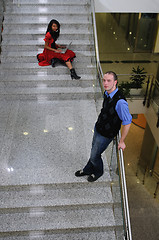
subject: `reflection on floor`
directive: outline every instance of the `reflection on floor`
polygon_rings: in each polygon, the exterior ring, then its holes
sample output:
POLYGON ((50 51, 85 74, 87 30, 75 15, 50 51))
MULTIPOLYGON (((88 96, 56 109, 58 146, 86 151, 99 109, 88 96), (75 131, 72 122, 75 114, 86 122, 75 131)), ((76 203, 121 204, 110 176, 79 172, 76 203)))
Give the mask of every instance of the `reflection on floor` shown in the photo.
POLYGON ((136 175, 137 165, 140 154, 140 150, 144 133, 144 129, 135 125, 136 124, 131 124, 130 132, 127 137, 126 142, 127 147, 124 153, 125 166, 127 183, 129 203, 131 219, 132 229, 133 240, 139 240, 137 239, 143 240, 147 239, 148 240, 157 240, 159 235, 159 194, 155 200, 153 196, 155 186, 153 177, 148 177, 145 182, 145 185, 142 184, 142 177, 140 174, 137 178, 136 175))

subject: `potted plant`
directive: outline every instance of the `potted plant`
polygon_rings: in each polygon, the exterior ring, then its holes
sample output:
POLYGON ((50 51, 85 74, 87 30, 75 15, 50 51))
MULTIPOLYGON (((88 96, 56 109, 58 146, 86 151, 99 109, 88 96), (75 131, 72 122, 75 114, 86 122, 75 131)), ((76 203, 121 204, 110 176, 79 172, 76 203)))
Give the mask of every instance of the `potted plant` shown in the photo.
POLYGON ((121 81, 123 82, 119 84, 118 88, 122 94, 126 97, 130 97, 130 93, 131 83, 127 81, 128 82, 121 81))
MULTIPOLYGON (((135 89, 139 89, 138 93, 141 93, 142 86, 145 80, 146 76, 145 74, 148 73, 144 71, 144 68, 140 69, 139 65, 136 69, 133 67, 132 72, 132 76, 130 77, 131 83, 131 89, 135 89)), ((136 93, 135 92, 136 90, 132 92, 136 93)))
POLYGON ((132 81, 122 82, 118 87, 121 92, 122 92, 125 97, 130 97, 132 95, 140 95, 142 88, 142 86, 145 80, 146 76, 146 71, 145 73, 144 68, 140 69, 139 65, 136 70, 134 67, 133 67, 130 79, 132 81))

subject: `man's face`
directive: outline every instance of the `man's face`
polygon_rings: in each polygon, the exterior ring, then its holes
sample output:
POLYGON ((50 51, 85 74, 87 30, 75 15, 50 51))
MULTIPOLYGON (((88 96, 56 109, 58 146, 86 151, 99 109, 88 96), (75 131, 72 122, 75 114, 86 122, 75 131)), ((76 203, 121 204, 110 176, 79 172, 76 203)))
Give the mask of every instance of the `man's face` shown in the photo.
POLYGON ((111 74, 104 74, 103 79, 103 84, 104 88, 108 93, 109 94, 115 90, 116 88, 117 80, 114 80, 114 76, 111 74))

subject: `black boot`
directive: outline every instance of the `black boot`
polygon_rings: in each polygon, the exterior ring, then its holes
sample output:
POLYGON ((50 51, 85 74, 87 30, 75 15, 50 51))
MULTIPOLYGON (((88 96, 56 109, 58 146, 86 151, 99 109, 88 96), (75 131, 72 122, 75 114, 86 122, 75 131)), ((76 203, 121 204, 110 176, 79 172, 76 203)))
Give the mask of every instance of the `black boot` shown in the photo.
POLYGON ((51 66, 54 67, 56 66, 54 65, 58 62, 58 58, 52 58, 51 61, 51 66))
POLYGON ((80 79, 81 77, 77 75, 74 68, 73 68, 71 69, 70 70, 71 74, 71 78, 74 79, 80 79))

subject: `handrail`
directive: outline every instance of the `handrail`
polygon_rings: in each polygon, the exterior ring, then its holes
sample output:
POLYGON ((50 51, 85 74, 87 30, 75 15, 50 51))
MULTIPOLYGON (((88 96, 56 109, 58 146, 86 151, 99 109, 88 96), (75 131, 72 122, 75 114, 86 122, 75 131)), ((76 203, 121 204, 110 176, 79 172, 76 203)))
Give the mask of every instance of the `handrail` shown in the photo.
MULTIPOLYGON (((131 228, 129 211, 128 202, 127 190, 126 186, 125 173, 124 164, 123 153, 121 149, 119 152, 119 158, 120 168, 119 166, 121 179, 122 195, 124 211, 124 223, 123 221, 125 232, 125 240, 132 240, 131 228)), ((91 0, 92 14, 93 25, 94 35, 95 47, 96 57, 96 61, 98 73, 100 83, 102 91, 104 92, 104 88, 102 82, 103 77, 103 73, 99 58, 98 43, 96 25, 95 11, 94 4, 94 0, 91 0)))
POLYGON ((124 213, 125 229, 125 239, 128 240, 132 240, 131 225, 130 221, 130 217, 128 201, 127 189, 125 173, 124 160, 123 154, 123 150, 121 148, 118 152, 118 144, 119 140, 121 137, 121 133, 119 130, 119 133, 116 140, 117 140, 116 144, 116 148, 119 155, 119 160, 120 172, 119 170, 121 180, 122 190, 123 201, 124 213))
POLYGON ((100 85, 102 90, 102 92, 104 92, 103 83, 102 85, 103 73, 102 68, 100 63, 98 45, 97 33, 96 24, 95 9, 94 0, 91 0, 92 16, 93 25, 94 37, 95 46, 96 60, 97 69, 99 78, 100 85))

